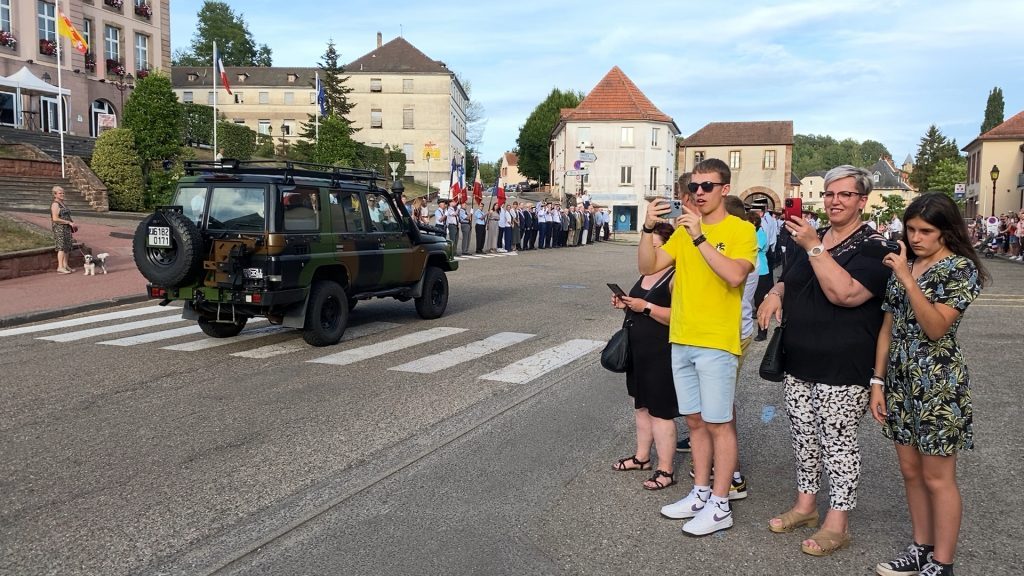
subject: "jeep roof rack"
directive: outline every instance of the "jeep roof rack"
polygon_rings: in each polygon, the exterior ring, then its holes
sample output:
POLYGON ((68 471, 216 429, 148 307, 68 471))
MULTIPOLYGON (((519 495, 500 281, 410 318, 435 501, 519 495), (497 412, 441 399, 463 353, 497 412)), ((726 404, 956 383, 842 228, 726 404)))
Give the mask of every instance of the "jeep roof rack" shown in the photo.
POLYGON ((183 162, 185 173, 190 176, 204 173, 278 176, 284 178, 285 182, 292 183, 295 176, 330 180, 332 187, 343 181, 358 182, 367 182, 372 188, 377 181, 385 179, 376 171, 372 170, 348 168, 316 163, 270 160, 247 160, 223 159, 219 161, 200 160, 183 162))

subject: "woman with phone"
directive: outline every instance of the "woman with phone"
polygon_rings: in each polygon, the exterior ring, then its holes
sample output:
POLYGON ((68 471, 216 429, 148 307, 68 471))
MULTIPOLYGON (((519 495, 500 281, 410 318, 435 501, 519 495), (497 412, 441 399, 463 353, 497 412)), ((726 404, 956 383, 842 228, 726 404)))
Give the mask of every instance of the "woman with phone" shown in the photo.
MULTIPOLYGON (((620 459, 612 466, 615 471, 652 470, 651 449, 653 445, 658 456, 657 466, 653 475, 642 484, 646 490, 661 490, 675 484, 673 463, 676 441, 676 428, 674 419, 679 416, 671 366, 671 349, 668 336, 672 283, 675 268, 671 266, 654 274, 641 276, 626 296, 613 293, 610 304, 617 308, 631 311, 632 325, 628 328, 631 359, 630 368, 626 373, 627 391, 634 400, 636 428, 636 450, 634 455, 620 459)), ((674 233, 674 227, 665 221, 654 225, 652 240, 655 247, 661 246, 674 233)))
POLYGON ((970 241, 957 205, 942 192, 919 195, 908 207, 903 218, 906 239, 899 252, 886 255, 882 262, 893 271, 883 301, 884 317, 879 335, 870 398, 871 415, 883 426, 883 434, 894 442, 905 487, 914 541, 895 560, 877 565, 876 572, 884 576, 918 573, 924 576, 951 576, 961 518, 961 497, 956 481, 957 452, 973 448, 973 416, 969 371, 955 335, 964 311, 976 297, 989 277, 970 241))

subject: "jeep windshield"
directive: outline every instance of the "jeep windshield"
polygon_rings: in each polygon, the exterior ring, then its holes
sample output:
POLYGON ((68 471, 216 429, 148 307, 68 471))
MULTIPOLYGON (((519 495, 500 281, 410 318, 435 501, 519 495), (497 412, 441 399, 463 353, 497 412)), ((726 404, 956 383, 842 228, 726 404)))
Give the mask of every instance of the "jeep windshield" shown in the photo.
POLYGON ((184 215, 194 222, 201 224, 207 211, 206 230, 254 231, 259 232, 265 231, 266 197, 266 189, 262 187, 237 187, 215 186, 209 188, 183 187, 177 191, 174 204, 183 206, 184 215))

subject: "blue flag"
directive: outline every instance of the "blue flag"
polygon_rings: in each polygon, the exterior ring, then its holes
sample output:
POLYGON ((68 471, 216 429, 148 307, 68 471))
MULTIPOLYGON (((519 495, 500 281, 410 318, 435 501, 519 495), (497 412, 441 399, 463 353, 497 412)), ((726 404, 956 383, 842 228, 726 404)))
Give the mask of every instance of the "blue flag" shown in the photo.
POLYGON ((317 71, 316 76, 316 96, 321 116, 327 116, 327 104, 325 90, 317 71))

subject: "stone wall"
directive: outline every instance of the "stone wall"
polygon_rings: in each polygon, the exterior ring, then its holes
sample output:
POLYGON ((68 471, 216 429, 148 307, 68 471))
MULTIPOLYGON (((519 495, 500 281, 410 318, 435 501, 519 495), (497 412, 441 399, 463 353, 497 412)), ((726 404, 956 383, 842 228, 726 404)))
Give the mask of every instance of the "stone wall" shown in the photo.
MULTIPOLYGON (((47 247, 29 250, 0 254, 0 281, 42 273, 54 273, 57 266, 57 255, 53 247, 47 247)), ((69 266, 74 267, 80 267, 83 263, 83 251, 86 247, 80 243, 74 243, 74 249, 69 256, 69 266)))
POLYGON ((109 208, 107 187, 91 170, 82 159, 76 156, 66 156, 66 163, 67 178, 84 199, 98 212, 107 212, 109 208))
POLYGON ((0 158, 0 176, 23 177, 38 177, 61 178, 61 167, 59 162, 53 161, 31 160, 20 159, 0 158))

